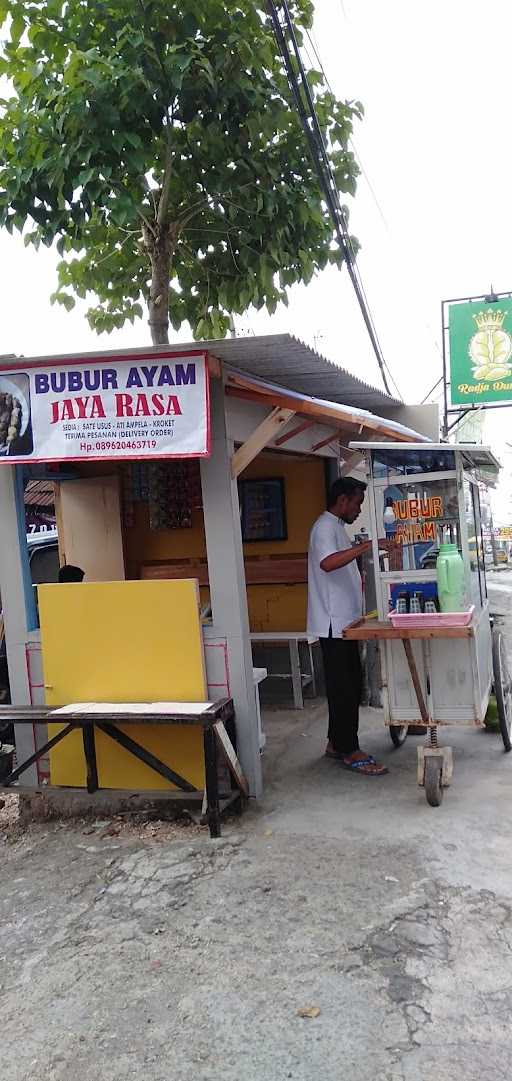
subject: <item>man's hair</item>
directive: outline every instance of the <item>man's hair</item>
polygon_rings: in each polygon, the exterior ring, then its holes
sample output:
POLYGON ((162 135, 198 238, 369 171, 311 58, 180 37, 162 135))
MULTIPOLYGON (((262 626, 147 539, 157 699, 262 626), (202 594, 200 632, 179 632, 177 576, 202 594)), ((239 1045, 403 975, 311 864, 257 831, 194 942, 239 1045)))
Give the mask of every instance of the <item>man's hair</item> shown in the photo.
POLYGON ((367 486, 365 482, 352 477, 340 477, 331 485, 328 496, 328 508, 334 506, 340 496, 344 496, 348 498, 352 497, 357 492, 365 493, 367 486))
POLYGON ((65 565, 60 568, 58 578, 59 583, 69 583, 82 582, 85 576, 85 572, 81 568, 71 565, 65 565))

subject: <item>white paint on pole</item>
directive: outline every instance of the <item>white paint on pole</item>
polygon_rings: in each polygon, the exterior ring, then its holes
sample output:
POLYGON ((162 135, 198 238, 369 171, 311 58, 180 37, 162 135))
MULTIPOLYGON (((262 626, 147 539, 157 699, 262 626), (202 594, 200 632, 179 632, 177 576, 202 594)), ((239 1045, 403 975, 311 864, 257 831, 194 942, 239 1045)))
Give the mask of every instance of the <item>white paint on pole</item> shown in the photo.
MULTIPOLYGON (((12 703, 16 705, 27 705, 31 702, 26 652, 26 646, 29 635, 27 627, 23 574, 17 518, 15 491, 15 466, 4 465, 0 470, 0 593, 4 618, 7 655, 12 703)), ((16 726, 16 744, 18 760, 22 761, 33 753, 35 748, 33 731, 30 725, 16 726)), ((22 784, 37 784, 37 770, 35 764, 22 775, 22 784)))
POLYGON ((259 797, 262 791, 262 777, 254 687, 252 658, 237 483, 231 476, 231 460, 235 445, 227 430, 224 385, 222 379, 214 379, 211 385, 211 421, 212 449, 211 458, 201 460, 201 472, 205 529, 214 632, 227 638, 230 688, 236 710, 237 752, 252 796, 259 797))

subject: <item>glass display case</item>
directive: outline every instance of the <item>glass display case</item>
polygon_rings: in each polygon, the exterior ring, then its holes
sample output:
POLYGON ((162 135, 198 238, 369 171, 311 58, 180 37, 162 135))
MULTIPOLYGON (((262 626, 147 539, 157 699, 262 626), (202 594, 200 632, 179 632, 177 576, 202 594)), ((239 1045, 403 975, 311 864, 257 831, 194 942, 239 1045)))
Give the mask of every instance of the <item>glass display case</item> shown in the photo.
POLYGON ((479 611, 487 598, 484 561, 484 546, 480 516, 479 479, 470 463, 452 449, 406 452, 394 446, 372 451, 369 459, 371 512, 374 536, 394 540, 396 545, 388 557, 379 556, 380 587, 377 591, 379 616, 384 619, 391 609, 396 609, 399 598, 410 608, 411 598, 423 610, 438 606, 436 564, 441 544, 454 544, 463 557, 465 572, 464 610, 473 604, 479 611))

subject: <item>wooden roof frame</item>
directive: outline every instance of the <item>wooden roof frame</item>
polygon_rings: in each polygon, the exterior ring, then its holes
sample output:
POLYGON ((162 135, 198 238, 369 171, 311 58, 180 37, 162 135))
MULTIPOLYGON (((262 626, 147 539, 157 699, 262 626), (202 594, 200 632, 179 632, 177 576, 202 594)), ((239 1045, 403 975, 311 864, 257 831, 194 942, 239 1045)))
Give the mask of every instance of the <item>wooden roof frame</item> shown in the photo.
POLYGON ((328 422, 330 427, 345 430, 352 428, 357 432, 357 437, 361 438, 362 432, 367 431, 374 437, 378 434, 395 442, 411 443, 411 432, 401 432, 394 426, 387 424, 385 418, 354 412, 348 407, 287 393, 286 388, 275 388, 238 372, 226 371, 225 388, 227 396, 254 402, 261 405, 266 405, 271 409, 290 410, 298 416, 321 423, 328 422))

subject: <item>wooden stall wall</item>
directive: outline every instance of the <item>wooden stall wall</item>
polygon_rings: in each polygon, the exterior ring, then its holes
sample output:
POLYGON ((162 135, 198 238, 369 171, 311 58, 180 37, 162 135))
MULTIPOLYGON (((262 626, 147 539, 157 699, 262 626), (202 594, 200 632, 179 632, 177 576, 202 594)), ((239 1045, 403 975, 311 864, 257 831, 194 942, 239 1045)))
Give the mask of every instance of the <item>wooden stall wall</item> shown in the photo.
MULTIPOLYGON (((243 471, 243 479, 263 479, 280 476, 284 479, 288 539, 281 541, 263 541, 244 544, 250 622, 252 631, 305 630, 307 597, 307 550, 310 529, 315 519, 325 508, 325 465, 322 459, 279 454, 263 453, 243 471)), ((202 510, 193 510, 191 529, 150 530, 148 504, 136 503, 133 525, 125 528, 125 553, 127 578, 198 577, 201 585, 201 603, 206 603, 208 597, 205 535, 202 510)))

